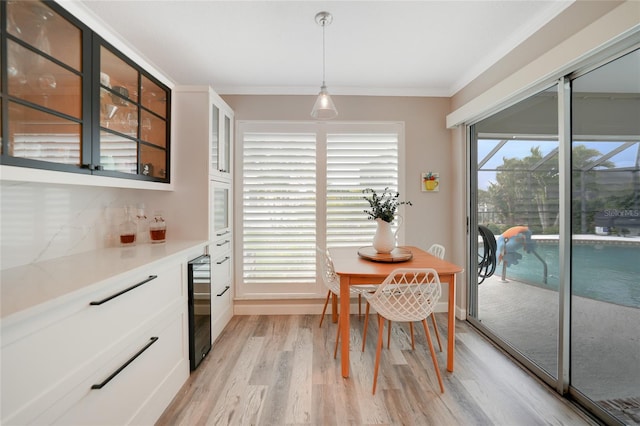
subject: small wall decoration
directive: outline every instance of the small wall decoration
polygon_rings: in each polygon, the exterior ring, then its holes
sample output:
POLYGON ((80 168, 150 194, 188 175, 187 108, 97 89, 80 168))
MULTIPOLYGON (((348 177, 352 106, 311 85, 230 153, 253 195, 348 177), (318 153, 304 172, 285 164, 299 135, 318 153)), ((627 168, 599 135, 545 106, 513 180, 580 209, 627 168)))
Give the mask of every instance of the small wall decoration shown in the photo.
POLYGON ((421 187, 422 192, 439 192, 439 174, 432 172, 422 172, 421 187))

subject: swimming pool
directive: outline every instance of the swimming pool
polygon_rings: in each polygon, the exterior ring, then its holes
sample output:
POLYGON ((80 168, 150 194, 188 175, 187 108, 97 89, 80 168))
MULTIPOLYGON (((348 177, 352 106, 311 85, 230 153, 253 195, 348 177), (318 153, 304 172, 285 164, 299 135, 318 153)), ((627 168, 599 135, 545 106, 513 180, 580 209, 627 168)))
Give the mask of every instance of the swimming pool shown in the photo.
MULTIPOLYGON (((572 294, 598 300, 636 308, 640 308, 640 242, 623 244, 614 242, 588 241, 574 242, 572 249, 572 294)), ((522 253, 522 258, 517 265, 508 266, 506 273, 507 278, 558 291, 559 280, 558 247, 557 241, 537 240, 536 245, 536 252, 548 265, 548 276, 547 283, 543 283, 543 263, 533 254, 522 253)), ((502 272, 502 263, 497 268, 495 274, 499 276, 502 272)))

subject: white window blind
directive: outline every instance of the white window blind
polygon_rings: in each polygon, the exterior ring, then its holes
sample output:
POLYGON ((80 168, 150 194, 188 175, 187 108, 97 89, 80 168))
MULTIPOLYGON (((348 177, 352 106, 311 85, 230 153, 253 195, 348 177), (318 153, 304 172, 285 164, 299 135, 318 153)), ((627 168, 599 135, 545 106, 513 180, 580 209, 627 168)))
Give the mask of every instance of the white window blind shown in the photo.
POLYGON ((243 206, 242 253, 243 284, 296 283, 315 283, 316 235, 316 135, 312 133, 277 133, 243 132, 242 194, 243 206))
POLYGON ((398 175, 399 163, 402 158, 403 127, 401 123, 297 123, 245 121, 239 123, 237 147, 241 155, 236 156, 238 176, 236 190, 236 200, 242 200, 236 209, 242 221, 238 231, 236 274, 238 279, 237 296, 250 298, 289 297, 315 297, 326 294, 316 272, 316 246, 329 247, 352 245, 370 245, 375 233, 375 222, 368 220, 364 210, 369 206, 363 198, 363 190, 368 187, 382 192, 386 186, 395 191, 403 185, 398 175))
POLYGON ((375 189, 380 195, 387 186, 392 191, 397 191, 398 185, 398 132, 392 133, 353 133, 327 134, 327 171, 326 205, 327 213, 326 236, 327 247, 363 245, 369 245, 375 233, 376 226, 374 221, 369 220, 363 210, 370 207, 364 198, 363 189, 368 188, 375 189))

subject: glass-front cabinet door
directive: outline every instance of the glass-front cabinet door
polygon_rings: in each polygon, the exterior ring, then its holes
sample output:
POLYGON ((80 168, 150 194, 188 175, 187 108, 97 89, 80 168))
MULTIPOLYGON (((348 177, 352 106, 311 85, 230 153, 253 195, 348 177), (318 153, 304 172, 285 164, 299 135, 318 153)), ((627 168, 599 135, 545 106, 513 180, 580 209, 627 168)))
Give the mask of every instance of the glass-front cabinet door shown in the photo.
POLYGON ((231 250, 232 235, 231 226, 231 211, 230 207, 231 187, 230 183, 212 180, 210 184, 210 239, 213 244, 213 253, 217 254, 231 250))
POLYGON ((100 45, 100 109, 99 162, 101 170, 146 176, 162 179, 167 179, 168 106, 169 91, 144 73, 132 63, 104 45, 100 45))
POLYGON ((42 2, 7 1, 0 3, 6 30, 3 34, 7 48, 6 63, 2 74, 7 84, 1 100, 7 104, 7 115, 3 130, 2 159, 12 165, 34 165, 49 163, 51 169, 64 170, 77 170, 83 163, 83 123, 88 119, 83 110, 83 92, 87 86, 87 62, 83 62, 83 29, 71 21, 71 17, 64 16, 42 2))
POLYGON ((220 170, 220 152, 221 148, 220 143, 220 130, 219 126, 220 120, 219 121, 220 109, 216 105, 212 104, 211 107, 211 123, 210 128, 211 136, 211 160, 210 169, 212 176, 221 171, 220 170))
POLYGON ((231 173, 231 118, 228 114, 224 113, 224 134, 223 150, 224 148, 223 157, 223 167, 221 171, 227 174, 231 173))
POLYGON ((232 149, 232 117, 231 113, 220 107, 212 103, 211 113, 212 115, 211 122, 211 164, 210 171, 211 177, 216 178, 230 179, 232 159, 231 153, 232 149))
POLYGON ((210 181, 212 194, 211 200, 212 204, 211 209, 211 239, 213 240, 222 237, 230 232, 229 202, 230 198, 230 186, 226 183, 215 181, 210 181))

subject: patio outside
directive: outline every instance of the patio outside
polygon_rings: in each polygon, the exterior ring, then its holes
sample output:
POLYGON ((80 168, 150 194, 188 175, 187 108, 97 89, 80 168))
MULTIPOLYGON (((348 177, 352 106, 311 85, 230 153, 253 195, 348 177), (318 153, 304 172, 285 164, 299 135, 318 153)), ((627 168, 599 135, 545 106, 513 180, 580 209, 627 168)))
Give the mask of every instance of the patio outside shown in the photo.
MULTIPOLYGON (((571 368, 572 386, 628 424, 640 424, 640 335, 637 328, 640 323, 640 309, 578 296, 572 296, 571 347, 571 368)), ((557 378, 558 328, 558 291, 509 279, 502 281, 498 268, 495 274, 484 281, 478 288, 478 318, 486 327, 495 332, 526 356, 557 378)))

